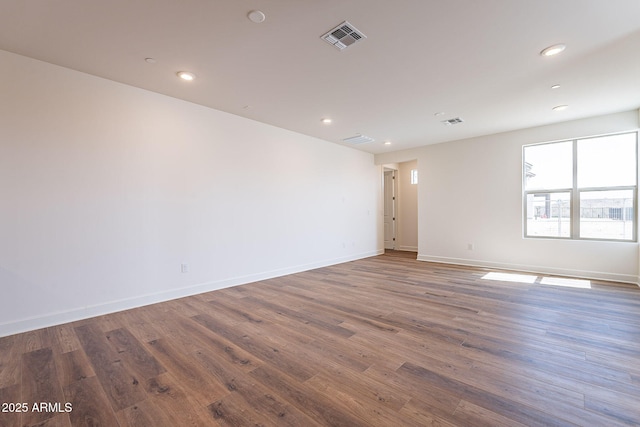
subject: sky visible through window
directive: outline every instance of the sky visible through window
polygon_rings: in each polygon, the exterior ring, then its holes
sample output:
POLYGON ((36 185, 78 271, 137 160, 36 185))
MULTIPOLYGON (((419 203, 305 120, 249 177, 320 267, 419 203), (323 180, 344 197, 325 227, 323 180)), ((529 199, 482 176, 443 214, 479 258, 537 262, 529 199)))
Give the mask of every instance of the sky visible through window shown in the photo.
POLYGON ((636 184, 635 134, 619 135, 578 141, 578 188, 599 187, 632 186, 636 184))
MULTIPOLYGON (((578 140, 578 188, 599 187, 631 186, 636 185, 635 140, 635 133, 578 140)), ((531 165, 530 171, 534 175, 526 180, 526 190, 536 190, 567 189, 572 187, 573 173, 573 144, 572 141, 525 147, 525 161, 531 165)))
POLYGON ((532 174, 526 181, 526 190, 558 189, 571 188, 573 179, 572 152, 572 141, 554 144, 547 144, 525 147, 525 161, 531 166, 530 170, 532 174))

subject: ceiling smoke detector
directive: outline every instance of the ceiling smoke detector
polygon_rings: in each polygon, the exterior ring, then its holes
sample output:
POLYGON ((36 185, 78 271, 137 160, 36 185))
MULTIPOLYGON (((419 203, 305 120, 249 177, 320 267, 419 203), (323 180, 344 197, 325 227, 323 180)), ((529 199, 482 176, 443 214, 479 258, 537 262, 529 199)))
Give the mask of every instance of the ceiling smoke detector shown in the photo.
POLYGON ((356 136, 346 138, 341 141, 352 144, 358 144, 369 143, 375 141, 373 138, 359 134, 355 135, 356 136))
POLYGON ((320 37, 338 49, 342 50, 367 37, 347 21, 343 22, 322 36, 320 37))
POLYGON ((453 125, 458 124, 463 122, 464 120, 459 117, 455 118, 446 120, 443 120, 442 123, 446 125, 453 125))

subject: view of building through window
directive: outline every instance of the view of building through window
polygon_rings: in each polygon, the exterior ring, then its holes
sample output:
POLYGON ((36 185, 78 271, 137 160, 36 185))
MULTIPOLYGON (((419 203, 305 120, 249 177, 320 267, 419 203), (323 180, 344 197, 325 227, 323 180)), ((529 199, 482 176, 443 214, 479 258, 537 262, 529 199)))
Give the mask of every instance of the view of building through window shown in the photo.
POLYGON ((535 145, 525 146, 523 169, 524 193, 525 237, 554 237, 559 238, 621 240, 636 241, 637 171, 637 133, 629 133, 535 145))

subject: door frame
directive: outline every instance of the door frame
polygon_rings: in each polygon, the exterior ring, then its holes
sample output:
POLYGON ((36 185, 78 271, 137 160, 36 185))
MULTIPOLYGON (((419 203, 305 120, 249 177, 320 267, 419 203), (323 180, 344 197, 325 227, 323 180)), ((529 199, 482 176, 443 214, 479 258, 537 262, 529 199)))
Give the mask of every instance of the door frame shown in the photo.
POLYGON ((398 182, 397 178, 398 170, 385 166, 383 169, 383 231, 385 235, 383 241, 384 245, 384 249, 389 249, 393 250, 397 249, 397 208, 398 182), (391 215, 391 240, 386 240, 386 228, 387 206, 391 207, 390 217, 391 215), (387 176, 391 175, 391 187, 388 188, 387 176))

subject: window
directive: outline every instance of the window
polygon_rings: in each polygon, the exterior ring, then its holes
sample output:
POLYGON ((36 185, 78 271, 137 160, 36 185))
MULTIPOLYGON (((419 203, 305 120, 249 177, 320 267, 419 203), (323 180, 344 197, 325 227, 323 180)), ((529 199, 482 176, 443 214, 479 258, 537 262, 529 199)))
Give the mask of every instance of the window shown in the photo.
POLYGON ((637 132, 526 146, 523 149, 524 237, 535 237, 637 241, 636 208, 637 204, 637 132))
POLYGON ((418 170, 416 169, 412 169, 410 172, 410 183, 413 184, 418 184, 418 170))

